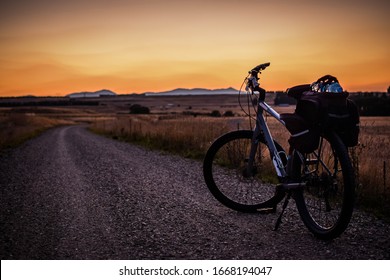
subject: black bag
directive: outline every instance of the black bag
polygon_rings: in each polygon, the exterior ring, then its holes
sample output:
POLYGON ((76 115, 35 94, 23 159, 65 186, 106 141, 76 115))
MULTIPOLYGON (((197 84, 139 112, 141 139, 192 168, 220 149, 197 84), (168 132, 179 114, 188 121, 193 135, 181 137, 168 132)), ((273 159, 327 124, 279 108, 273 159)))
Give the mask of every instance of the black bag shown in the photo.
POLYGON ((309 123, 310 127, 318 127, 323 131, 330 129, 335 130, 341 138, 344 143, 347 147, 351 147, 356 146, 358 142, 359 126, 359 114, 357 106, 348 97, 348 93, 344 92, 340 93, 322 92, 317 92, 309 91, 303 93, 297 104, 295 113, 302 117, 309 123))
POLYGON ((336 110, 333 108, 329 108, 328 113, 328 127, 336 131, 336 132, 347 147, 355 147, 358 143, 358 138, 360 130, 360 119, 358 107, 356 105, 352 100, 346 98, 346 103, 344 108, 339 108, 336 110))
POLYGON ((319 144, 320 135, 320 131, 316 128, 312 126, 310 126, 308 122, 302 117, 297 114, 293 113, 286 113, 280 115, 281 119, 285 124, 291 135, 288 141, 291 146, 295 149, 303 153, 310 153, 317 149, 319 144))

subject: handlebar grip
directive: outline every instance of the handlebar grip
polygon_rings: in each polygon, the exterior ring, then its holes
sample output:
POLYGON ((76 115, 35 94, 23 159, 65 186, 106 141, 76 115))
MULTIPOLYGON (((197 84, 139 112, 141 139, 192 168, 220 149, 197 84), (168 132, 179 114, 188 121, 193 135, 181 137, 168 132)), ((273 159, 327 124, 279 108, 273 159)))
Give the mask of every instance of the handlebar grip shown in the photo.
POLYGON ((270 63, 268 62, 266 63, 264 63, 257 66, 253 68, 250 72, 255 71, 253 72, 258 72, 265 69, 269 66, 270 66, 270 63))

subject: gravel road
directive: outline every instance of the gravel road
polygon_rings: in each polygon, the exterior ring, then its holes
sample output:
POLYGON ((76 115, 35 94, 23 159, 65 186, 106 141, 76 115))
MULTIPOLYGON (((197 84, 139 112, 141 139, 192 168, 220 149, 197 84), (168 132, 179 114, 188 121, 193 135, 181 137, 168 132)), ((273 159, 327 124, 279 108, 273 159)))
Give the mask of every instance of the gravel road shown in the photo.
POLYGON ((15 149, 0 155, 1 226, 0 239, 1 259, 390 259, 389 225, 363 212, 355 211, 351 224, 343 235, 335 240, 327 242, 314 238, 304 226, 297 213, 295 205, 292 200, 279 231, 271 231, 278 215, 274 214, 245 214, 232 211, 221 205, 211 196, 203 180, 201 162, 190 160, 145 149, 92 134, 83 126, 72 126, 53 129, 15 149))

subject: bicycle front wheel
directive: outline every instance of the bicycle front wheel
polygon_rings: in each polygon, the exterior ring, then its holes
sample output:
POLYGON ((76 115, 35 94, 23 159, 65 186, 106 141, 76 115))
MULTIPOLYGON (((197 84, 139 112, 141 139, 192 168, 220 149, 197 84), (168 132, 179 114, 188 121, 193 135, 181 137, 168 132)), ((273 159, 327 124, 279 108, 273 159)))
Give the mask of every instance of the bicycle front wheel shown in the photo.
POLYGON ((330 133, 322 138, 318 149, 311 154, 299 155, 295 152, 293 158, 293 177, 297 178, 306 183, 306 187, 301 190, 296 191, 295 198, 299 213, 304 223, 311 232, 318 238, 328 240, 338 237, 347 227, 351 218, 353 210, 354 202, 355 183, 354 172, 350 160, 347 149, 338 136, 334 133, 330 133))
MULTIPOLYGON (((255 157, 251 172, 248 173, 248 161, 252 143, 253 131, 247 130, 241 130, 228 133, 217 139, 211 146, 208 151, 204 160, 203 170, 206 183, 210 191, 219 202, 232 209, 243 212, 254 212, 274 207, 279 203, 285 194, 281 192, 276 192, 276 186, 279 181, 271 159, 269 151, 262 136, 259 136, 255 157)), ((278 151, 285 154, 280 145, 275 142, 278 151)))

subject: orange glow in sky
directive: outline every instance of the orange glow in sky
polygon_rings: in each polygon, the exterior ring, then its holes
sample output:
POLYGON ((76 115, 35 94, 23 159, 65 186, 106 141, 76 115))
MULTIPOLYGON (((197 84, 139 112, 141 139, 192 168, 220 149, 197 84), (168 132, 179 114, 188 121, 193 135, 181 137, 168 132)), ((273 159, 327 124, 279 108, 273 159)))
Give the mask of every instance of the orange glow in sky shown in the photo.
POLYGON ((222 0, 198 0, 194 1, 172 0, 159 1, 155 0, 71 0, 63 1, 41 0, 2 0, 0 7, 0 96, 47 95, 59 96, 78 91, 93 91, 105 88, 121 93, 170 90, 178 87, 191 88, 197 87, 210 88, 239 87, 248 70, 257 64, 270 61, 272 65, 262 75, 262 86, 269 90, 283 90, 299 83, 310 83, 326 73, 338 77, 343 87, 349 91, 386 91, 390 83, 390 1, 379 0, 317 1, 250 0, 244 1, 222 0))

